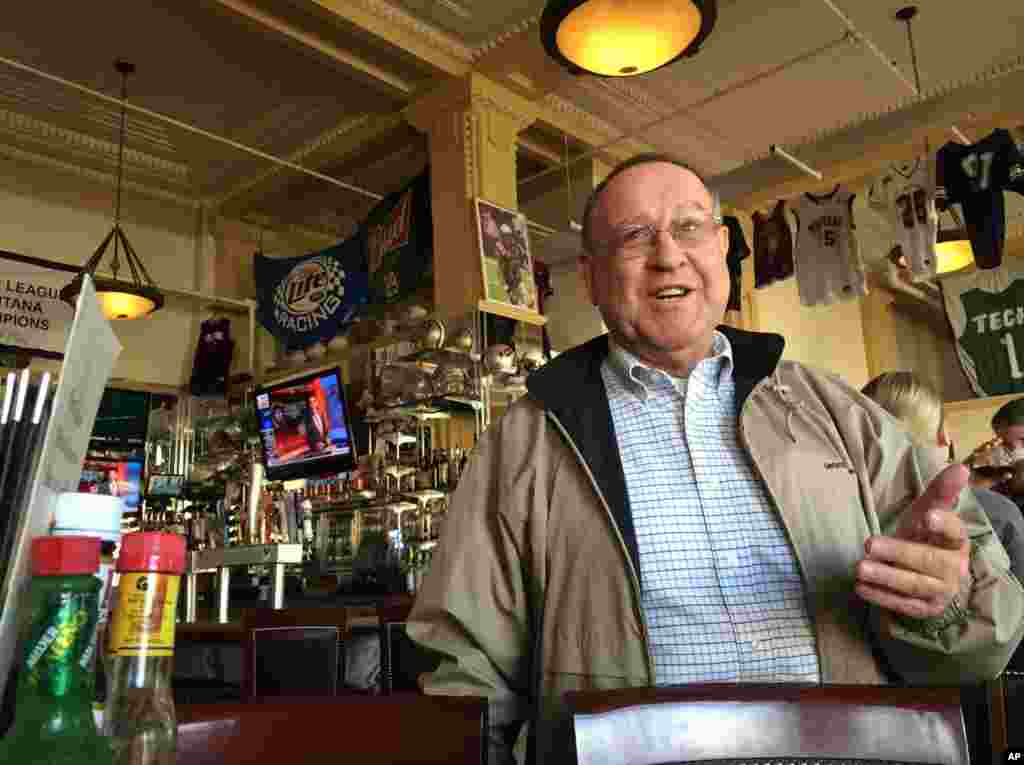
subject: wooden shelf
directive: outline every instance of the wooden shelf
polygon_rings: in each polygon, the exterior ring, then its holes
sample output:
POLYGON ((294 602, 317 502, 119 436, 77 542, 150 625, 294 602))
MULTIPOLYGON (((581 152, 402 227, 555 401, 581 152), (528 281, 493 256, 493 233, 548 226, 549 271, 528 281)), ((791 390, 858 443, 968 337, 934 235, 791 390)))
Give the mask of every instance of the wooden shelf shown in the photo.
POLYGON ((547 322, 548 318, 534 311, 517 307, 513 305, 489 300, 480 300, 478 306, 480 311, 501 316, 537 326, 544 326, 547 322))

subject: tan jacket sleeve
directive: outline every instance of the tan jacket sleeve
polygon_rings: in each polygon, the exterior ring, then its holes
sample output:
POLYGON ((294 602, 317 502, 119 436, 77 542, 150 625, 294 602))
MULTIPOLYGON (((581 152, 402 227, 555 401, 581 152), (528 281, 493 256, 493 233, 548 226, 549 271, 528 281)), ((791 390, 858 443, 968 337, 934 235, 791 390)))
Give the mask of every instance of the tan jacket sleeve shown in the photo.
POLYGON ((428 694, 484 696, 488 698, 492 764, 510 762, 512 745, 522 721, 529 717, 530 661, 530 625, 523 529, 509 496, 512 492, 504 478, 515 465, 503 465, 499 425, 491 429, 479 443, 451 499, 440 540, 408 621, 408 633, 415 641, 446 656, 437 670, 420 678, 421 688, 428 694))
MULTIPOLYGON (((872 607, 869 622, 891 667, 907 682, 918 684, 966 684, 993 678, 1003 671, 1024 633, 1024 590, 1010 571, 1009 558, 971 491, 964 490, 955 509, 963 520, 971 545, 970 578, 945 613, 936 618, 921 620, 895 617, 872 607)), ((901 425, 876 405, 855 393, 853 417, 861 422, 867 472, 870 482, 881 534, 893 533, 899 524, 901 514, 922 491, 941 466, 926 451, 913 447, 901 425)))

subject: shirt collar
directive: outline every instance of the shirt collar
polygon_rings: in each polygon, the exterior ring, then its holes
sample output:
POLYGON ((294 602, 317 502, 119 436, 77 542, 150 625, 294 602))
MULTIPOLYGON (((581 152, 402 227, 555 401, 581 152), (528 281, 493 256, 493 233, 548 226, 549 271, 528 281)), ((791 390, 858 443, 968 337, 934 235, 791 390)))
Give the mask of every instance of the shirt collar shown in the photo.
MULTIPOLYGON (((609 337, 609 348, 608 363, 628 390, 644 402, 657 386, 670 385, 678 390, 678 383, 683 383, 684 389, 687 378, 676 377, 644 363, 637 357, 609 337)), ((733 369, 732 347, 725 335, 715 330, 710 355, 699 362, 691 374, 707 374, 714 382, 716 389, 732 377, 733 369)))

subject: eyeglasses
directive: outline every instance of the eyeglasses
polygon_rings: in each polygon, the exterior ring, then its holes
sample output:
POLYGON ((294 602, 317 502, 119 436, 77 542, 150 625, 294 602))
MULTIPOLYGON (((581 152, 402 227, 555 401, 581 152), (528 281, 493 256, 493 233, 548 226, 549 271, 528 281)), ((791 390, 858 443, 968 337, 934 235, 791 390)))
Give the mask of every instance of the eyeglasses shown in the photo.
POLYGON ((645 257, 656 249, 657 237, 660 232, 667 232, 675 243, 682 247, 693 247, 703 244, 710 239, 722 221, 720 216, 710 215, 708 216, 690 216, 672 221, 667 228, 662 229, 651 224, 623 226, 616 230, 607 242, 611 252, 625 258, 645 257))

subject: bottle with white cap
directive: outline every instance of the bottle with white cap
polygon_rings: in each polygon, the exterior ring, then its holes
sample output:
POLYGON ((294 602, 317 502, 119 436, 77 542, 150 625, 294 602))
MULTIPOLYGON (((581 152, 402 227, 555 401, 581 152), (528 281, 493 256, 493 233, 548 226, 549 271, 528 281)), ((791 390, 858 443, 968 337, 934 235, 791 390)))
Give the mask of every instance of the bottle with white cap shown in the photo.
POLYGON ((121 538, 121 520, 124 507, 123 499, 115 496, 74 492, 67 492, 59 494, 55 505, 51 534, 57 536, 72 536, 87 535, 102 539, 100 565, 96 575, 101 584, 98 598, 99 610, 94 638, 89 649, 96 680, 93 708, 97 726, 101 726, 106 694, 106 675, 103 664, 105 653, 103 649, 112 595, 115 557, 121 538))

